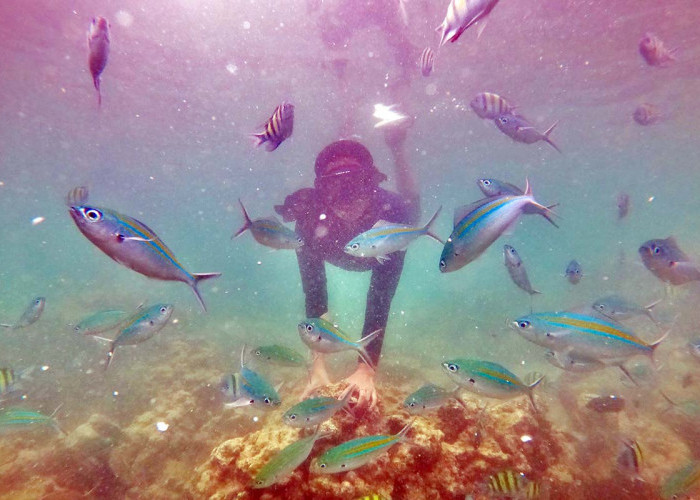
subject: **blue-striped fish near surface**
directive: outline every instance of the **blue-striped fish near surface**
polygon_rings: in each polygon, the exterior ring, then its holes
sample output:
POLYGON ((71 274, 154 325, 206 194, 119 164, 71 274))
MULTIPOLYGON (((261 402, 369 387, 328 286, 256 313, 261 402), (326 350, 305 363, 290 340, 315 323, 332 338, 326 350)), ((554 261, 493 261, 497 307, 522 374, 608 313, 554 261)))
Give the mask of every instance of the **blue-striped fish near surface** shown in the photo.
POLYGON ((298 440, 284 448, 272 457, 257 473, 253 479, 251 486, 256 489, 268 487, 283 480, 308 458, 316 441, 328 437, 329 433, 319 434, 319 426, 313 435, 298 440))
POLYGON ((351 340, 348 335, 338 328, 338 326, 322 318, 308 318, 298 324, 298 331, 302 340, 312 351, 324 353, 332 353, 347 350, 354 350, 358 352, 363 360, 368 366, 373 367, 371 360, 365 348, 382 330, 377 330, 356 341, 351 340))
POLYGON ((39 319, 44 310, 46 301, 45 297, 35 297, 30 303, 18 320, 18 321, 12 324, 0 324, 0 326, 14 330, 24 328, 33 324, 39 319))
POLYGON ((674 53, 676 50, 667 48, 659 37, 651 33, 647 33, 639 42, 639 52, 647 64, 651 66, 665 66, 676 60, 674 53))
POLYGON ((669 237, 665 239, 657 239, 649 240, 642 244, 638 251, 645 267, 660 280, 673 285, 681 285, 693 281, 700 280, 700 267, 691 260, 679 247, 674 237, 669 237))
MULTIPOLYGON (((450 0, 445 17, 441 25, 436 28, 437 32, 441 33, 440 47, 448 42, 456 42, 461 35, 465 31, 478 21, 483 20, 488 15, 498 2, 498 0, 450 0)), ((480 33, 485 25, 482 21, 480 28, 480 33)))
POLYGON ((542 133, 535 129, 534 125, 522 116, 511 113, 506 113, 498 116, 494 121, 499 130, 515 141, 527 144, 531 144, 542 141, 547 143, 560 153, 562 153, 561 149, 548 137, 558 123, 557 121, 544 132, 542 133))
POLYGON ((427 383, 414 392, 407 396, 403 403, 403 407, 412 415, 420 415, 443 406, 451 399, 456 400, 460 405, 466 409, 466 405, 459 396, 461 387, 451 390, 447 390, 441 387, 431 383, 427 383))
POLYGON ((105 370, 109 367, 113 359, 115 350, 118 346, 139 344, 151 338, 167 324, 172 314, 174 307, 168 304, 156 304, 146 308, 141 308, 126 321, 116 338, 110 341, 110 347, 106 359, 105 370))
POLYGON ((670 331, 651 344, 645 342, 630 331, 613 322, 597 317, 570 312, 546 312, 531 314, 514 320, 510 325, 524 338, 534 343, 553 350, 572 353, 581 357, 599 361, 609 365, 617 365, 628 358, 637 355, 645 355, 653 358, 653 353, 670 331))
POLYGON ((483 489, 487 490, 489 494, 501 498, 510 498, 524 500, 533 500, 539 498, 540 492, 540 486, 538 482, 529 480, 524 473, 508 469, 496 473, 489 477, 483 489))
POLYGON ((87 336, 94 335, 108 331, 116 328, 130 316, 127 312, 119 310, 103 310, 90 315, 86 317, 73 327, 75 333, 87 336))
POLYGON ((249 229, 257 243, 276 249, 299 249, 303 244, 303 239, 292 230, 283 225, 280 221, 273 217, 262 219, 251 220, 240 198, 239 201, 245 221, 243 226, 232 236, 232 239, 237 237, 249 229))
POLYGON ((425 225, 417 227, 409 225, 393 223, 382 220, 377 221, 370 229, 355 237, 345 245, 344 252, 356 257, 375 258, 381 263, 389 259, 388 254, 406 249, 416 239, 421 236, 426 235, 444 245, 444 242, 430 230, 441 210, 441 206, 425 225))
POLYGON ((92 19, 88 32, 87 40, 88 46, 88 62, 89 68, 98 97, 98 106, 101 106, 101 91, 100 87, 101 79, 101 75, 105 68, 108 60, 110 48, 110 43, 109 22, 104 18, 99 16, 92 19))
POLYGON ((354 439, 329 449, 320 456, 312 461, 310 468, 310 472, 328 474, 348 471, 356 469, 366 464, 388 450, 392 446, 401 442, 406 442, 405 437, 413 423, 411 420, 399 433, 392 435, 374 435, 354 439))
POLYGON ((446 361, 442 363, 444 370, 455 383, 471 392, 488 397, 499 399, 510 399, 522 395, 527 395, 532 403, 533 407, 537 410, 532 390, 543 380, 544 376, 527 385, 519 378, 500 364, 481 360, 460 358, 446 361))
POLYGON ((264 125, 264 131, 257 133, 251 135, 255 140, 256 147, 266 143, 265 149, 270 152, 276 150, 281 143, 292 135, 294 118, 294 105, 285 101, 276 107, 272 115, 264 125))
POLYGON ((353 391, 348 391, 346 395, 341 399, 324 396, 315 397, 306 399, 295 405, 285 412, 283 416, 284 423, 293 427, 311 427, 319 425, 334 416, 339 410, 346 409, 353 391))
POLYGON ((439 265, 441 272, 450 272, 460 269, 477 258, 508 229, 513 226, 522 213, 536 213, 543 216, 552 224, 558 227, 552 219, 553 213, 550 208, 540 204, 534 199, 529 183, 526 182, 525 194, 489 197, 459 208, 455 210, 454 223, 454 229, 444 247, 439 265))
POLYGON ((224 394, 226 398, 231 400, 224 403, 224 408, 234 408, 247 406, 267 410, 275 408, 281 404, 281 400, 277 391, 266 378, 246 366, 245 359, 245 345, 241 353, 241 367, 238 373, 231 375, 225 375, 222 379, 220 385, 220 389, 224 394))
POLYGON ((180 281, 190 286, 203 310, 206 312, 206 307, 198 289, 199 281, 218 277, 222 273, 189 273, 175 257, 172 252, 153 231, 137 219, 106 209, 86 205, 88 197, 87 187, 77 187, 69 193, 66 199, 70 214, 79 230, 96 246, 115 261, 139 273, 151 278, 170 281, 180 281))
POLYGON ((495 119, 499 116, 505 114, 512 114, 516 108, 510 105, 506 99, 494 93, 487 92, 483 92, 476 95, 470 102, 470 106, 475 113, 482 119, 495 119))
POLYGON ((58 408, 50 415, 46 415, 36 411, 19 408, 7 408, 0 410, 0 434, 15 432, 32 430, 38 427, 48 426, 59 432, 59 434, 64 435, 64 433, 60 428, 54 418, 58 408))
POLYGON ((434 67, 435 53, 430 47, 426 47, 421 54, 419 61, 419 66, 421 73, 424 77, 428 77, 433 71, 434 67))
POLYGON ((517 286, 531 295, 536 294, 540 294, 541 292, 533 288, 529 280, 526 269, 522 262, 522 260, 515 248, 510 245, 504 245, 504 262, 508 272, 512 280, 517 286))

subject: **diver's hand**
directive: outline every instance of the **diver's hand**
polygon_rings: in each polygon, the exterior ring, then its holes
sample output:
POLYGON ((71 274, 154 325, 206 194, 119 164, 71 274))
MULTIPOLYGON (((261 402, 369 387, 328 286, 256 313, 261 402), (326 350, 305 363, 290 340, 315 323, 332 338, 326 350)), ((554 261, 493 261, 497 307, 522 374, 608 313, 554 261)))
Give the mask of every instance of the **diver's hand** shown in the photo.
POLYGON ((313 353, 313 358, 312 365, 309 372, 309 376, 307 385, 302 394, 300 399, 306 399, 319 388, 331 384, 330 380, 328 376, 323 355, 319 353, 313 353))
POLYGON ((357 397, 357 401, 355 405, 356 409, 372 409, 376 408, 379 399, 377 393, 374 382, 375 370, 369 367, 366 363, 360 362, 355 372, 344 380, 348 383, 348 387, 343 392, 340 397, 341 400, 349 393, 356 393, 357 397))

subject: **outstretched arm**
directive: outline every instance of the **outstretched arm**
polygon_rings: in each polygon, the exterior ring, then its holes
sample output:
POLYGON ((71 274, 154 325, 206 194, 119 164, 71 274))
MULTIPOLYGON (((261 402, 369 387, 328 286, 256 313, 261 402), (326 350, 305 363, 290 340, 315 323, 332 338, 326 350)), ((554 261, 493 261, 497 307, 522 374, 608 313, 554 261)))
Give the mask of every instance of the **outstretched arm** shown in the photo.
POLYGON ((303 289, 305 294, 306 316, 312 318, 319 317, 327 312, 328 308, 328 301, 325 266, 324 260, 303 245, 297 252, 297 254, 303 289))
POLYGON ((420 213, 420 203, 418 185, 412 168, 407 159, 405 148, 405 142, 408 128, 410 127, 411 123, 393 125, 386 128, 384 134, 385 142, 390 149, 394 158, 396 182, 397 190, 406 204, 407 213, 409 217, 408 223, 413 224, 417 223, 420 213))

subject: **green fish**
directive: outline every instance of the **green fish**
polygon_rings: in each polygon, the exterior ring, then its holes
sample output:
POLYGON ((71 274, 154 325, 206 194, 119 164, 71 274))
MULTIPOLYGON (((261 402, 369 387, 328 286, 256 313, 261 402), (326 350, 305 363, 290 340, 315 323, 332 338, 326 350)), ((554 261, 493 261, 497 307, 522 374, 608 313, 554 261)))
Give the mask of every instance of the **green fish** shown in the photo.
POLYGON ((431 383, 427 383, 407 397, 403 403, 403 407, 412 415, 420 415, 437 408, 442 407, 445 403, 451 399, 455 399, 461 405, 466 408, 465 404, 459 397, 460 388, 458 387, 450 391, 431 383))
POLYGON ((373 367, 370 357, 366 350, 366 346, 383 330, 377 330, 356 341, 351 340, 349 336, 336 325, 322 318, 308 318, 298 324, 298 331, 302 340, 312 351, 326 353, 332 353, 347 350, 356 350, 368 366, 373 367))
POLYGON ((405 436, 414 422, 410 421, 397 435, 376 435, 363 437, 351 440, 328 450, 312 461, 310 468, 311 472, 327 474, 350 471, 361 467, 386 451, 392 446, 400 442, 406 442, 405 436))
POLYGON ((0 434, 31 429, 42 426, 48 426, 54 429, 63 435, 63 431, 59 428, 54 417, 58 408, 49 416, 43 414, 32 410, 27 410, 20 408, 7 408, 0 411, 0 434))
POLYGON ((37 321, 41 315, 45 307, 46 300, 45 297, 35 297, 25 310, 17 322, 13 324, 0 324, 0 326, 14 330, 29 326, 37 321))
POLYGON ((280 366, 297 367, 305 366, 307 362, 303 355, 288 347, 280 345, 266 345, 254 348, 252 351, 255 360, 259 360, 280 366))
POLYGON ((223 403, 225 408, 235 408, 245 406, 253 406, 260 409, 267 410, 273 409, 281 404, 281 399, 278 393, 278 389, 274 388, 266 378, 246 366, 244 355, 246 351, 246 347, 244 346, 241 353, 241 367, 239 373, 224 376, 220 385, 220 389, 225 395, 227 402, 223 403))
POLYGON ((682 498, 681 495, 685 495, 690 499, 692 493, 700 488, 700 461, 693 460, 680 469, 673 473, 661 486, 660 494, 663 499, 677 499, 682 498))
POLYGON ((283 419, 286 424, 295 427, 310 427, 321 424, 332 417, 341 409, 345 409, 352 393, 350 390, 341 400, 330 397, 323 396, 306 399, 295 405, 284 413, 283 419))
POLYGON ((75 333, 88 336, 94 335, 108 331, 118 327, 128 316, 127 312, 119 310, 103 310, 89 316, 80 321, 74 328, 75 333))

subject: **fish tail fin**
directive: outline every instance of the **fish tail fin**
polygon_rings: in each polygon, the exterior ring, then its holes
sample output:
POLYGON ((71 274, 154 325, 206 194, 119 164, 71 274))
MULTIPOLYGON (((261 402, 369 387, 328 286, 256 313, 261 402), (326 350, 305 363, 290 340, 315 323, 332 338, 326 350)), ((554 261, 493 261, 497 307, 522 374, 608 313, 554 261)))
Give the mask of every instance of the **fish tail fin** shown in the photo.
POLYGON ((663 301, 663 298, 661 298, 645 306, 644 307, 645 314, 649 317, 651 321, 655 323, 655 325, 659 326, 660 324, 653 311, 653 308, 661 302, 663 301))
POLYGON ((12 329, 14 325, 10 324, 0 324, 0 327, 8 328, 12 329))
POLYGON ((549 137, 554 128, 558 125, 559 121, 557 121, 549 127, 543 134, 544 138, 544 140, 560 153, 562 153, 563 154, 561 150, 549 137))
POLYGON ((100 79, 99 75, 95 75, 94 77, 93 75, 93 80, 94 86, 97 92, 98 102, 98 107, 101 107, 101 103, 102 99, 101 98, 100 79))
POLYGON ((271 152, 277 149, 281 143, 283 141, 275 140, 277 141, 268 140, 266 145, 265 147, 266 151, 271 152))
POLYGON ((105 368, 104 370, 107 371, 113 359, 115 351, 116 346, 115 342, 111 341, 109 350, 106 357, 105 368))
POLYGON ((267 141, 267 134, 264 130, 263 132, 250 134, 251 139, 252 141, 253 147, 258 147, 267 141))
POLYGON ((426 235, 444 245, 445 243, 441 238, 432 232, 432 226, 436 220, 441 211, 442 207, 441 205, 433 215, 423 228, 426 233, 426 235))
POLYGON ((534 213, 538 214, 542 216, 550 223, 559 229, 559 225, 555 222, 554 217, 559 217, 557 213, 551 210, 560 204, 556 203, 551 205, 545 206, 533 200, 530 202, 530 206, 535 208, 534 213))
POLYGON ((527 386, 527 393, 529 398, 536 413, 540 413, 539 412, 538 408, 535 402, 534 393, 534 388, 538 386, 545 378, 545 375, 543 375, 527 386))
POLYGON ((369 355, 366 350, 366 346, 376 338, 379 334, 383 332, 383 329, 379 329, 374 331, 362 338, 357 342, 358 346, 358 351, 360 355, 363 360, 370 368, 374 369, 375 367, 371 360, 369 355))
POLYGON ((205 280, 215 278, 221 276, 221 272, 216 272, 212 273, 195 273, 192 275, 193 281, 190 285, 200 305, 205 313, 208 311, 199 291, 198 286, 199 282, 205 280))
POLYGON ((84 205, 88 200, 89 195, 88 188, 84 186, 79 186, 72 189, 66 196, 65 201, 66 205, 70 207, 84 205))
POLYGON ((252 222, 240 198, 238 200, 241 207, 242 211, 245 221, 242 227, 235 232, 230 239, 233 239, 239 236, 244 232, 250 228, 252 224, 252 222))
POLYGON ((417 418, 412 418, 396 435, 399 441, 407 443, 411 443, 406 437, 407 434, 410 430, 414 423, 416 419, 417 418))
POLYGON ((672 330, 672 328, 669 328, 659 339, 649 345, 651 349, 650 354, 649 354, 652 361, 655 366, 656 366, 656 361, 654 357, 656 350, 661 343, 668 337, 672 330))

